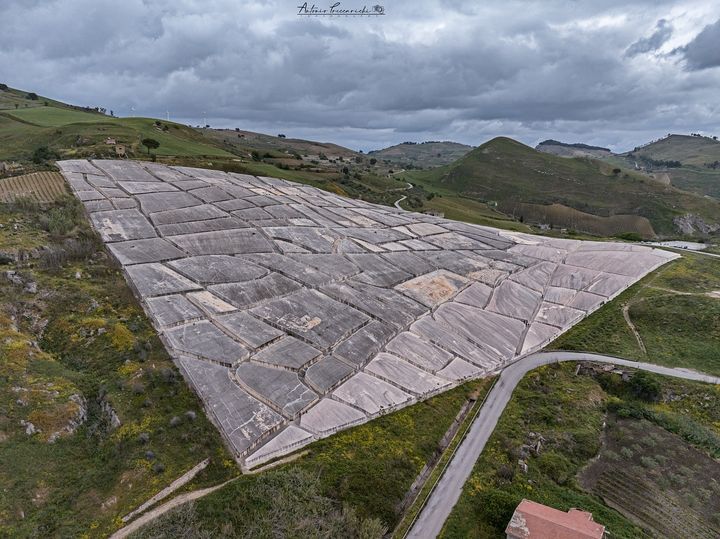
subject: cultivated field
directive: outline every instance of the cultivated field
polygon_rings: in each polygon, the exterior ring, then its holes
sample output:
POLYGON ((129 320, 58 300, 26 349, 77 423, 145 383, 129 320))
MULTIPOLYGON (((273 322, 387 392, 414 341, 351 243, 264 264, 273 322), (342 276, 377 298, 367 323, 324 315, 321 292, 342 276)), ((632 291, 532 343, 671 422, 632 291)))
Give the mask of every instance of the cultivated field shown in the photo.
POLYGON ((582 472, 579 480, 583 486, 600 497, 609 505, 652 532, 653 537, 672 539, 679 537, 711 539, 720 536, 720 464, 679 437, 645 420, 633 420, 610 417, 604 439, 605 443, 598 459, 582 472))
POLYGON ((38 172, 15 177, 0 179, 0 202, 6 203, 15 201, 19 198, 28 198, 36 202, 43 203, 53 202, 63 195, 68 193, 64 179, 61 174, 54 172, 38 172))

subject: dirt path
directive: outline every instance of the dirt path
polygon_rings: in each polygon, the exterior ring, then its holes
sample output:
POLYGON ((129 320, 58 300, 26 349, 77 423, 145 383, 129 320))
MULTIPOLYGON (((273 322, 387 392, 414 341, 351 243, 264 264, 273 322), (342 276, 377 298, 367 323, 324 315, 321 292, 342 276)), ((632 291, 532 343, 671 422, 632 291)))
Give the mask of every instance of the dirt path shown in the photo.
POLYGON ((208 466, 210 459, 205 459, 190 470, 174 481, 167 487, 151 498, 127 515, 122 518, 123 523, 130 521, 153 505, 167 497, 180 488, 192 480, 197 474, 208 466))
POLYGON ((647 356, 647 351, 643 341, 640 334, 635 326, 632 321, 629 314, 629 309, 631 305, 627 303, 623 305, 622 310, 623 316, 628 326, 634 335, 639 347, 644 355, 647 356))
POLYGON ((126 526, 115 532, 109 539, 122 539, 137 531, 143 526, 162 515, 175 508, 185 503, 199 499, 225 486, 238 478, 233 478, 221 484, 203 489, 182 494, 146 513, 126 526))

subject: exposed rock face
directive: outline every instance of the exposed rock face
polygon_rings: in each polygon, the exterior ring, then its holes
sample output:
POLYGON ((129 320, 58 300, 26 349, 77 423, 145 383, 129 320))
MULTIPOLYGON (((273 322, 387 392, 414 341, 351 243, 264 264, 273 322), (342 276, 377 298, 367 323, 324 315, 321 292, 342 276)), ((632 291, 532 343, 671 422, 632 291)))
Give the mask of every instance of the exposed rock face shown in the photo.
MULTIPOLYGON (((60 161, 59 165, 110 252, 119 263, 170 352, 243 465, 252 468, 318 439, 421 400, 465 381, 493 373, 521 355, 537 350, 653 269, 678 255, 637 245, 554 239, 509 232, 366 203, 279 179, 128 161, 60 161)), ((115 426, 121 422, 108 403, 101 404, 115 426)))
POLYGON ((87 419, 87 401, 81 394, 73 394, 68 398, 71 402, 77 405, 77 410, 74 416, 70 418, 68 422, 63 429, 52 433, 47 441, 51 443, 60 437, 72 435, 87 419))
POLYGON ((690 235, 696 234, 705 235, 712 234, 720 230, 720 224, 714 223, 707 223, 704 219, 697 215, 688 213, 688 214, 674 218, 673 222, 679 232, 683 234, 690 235))

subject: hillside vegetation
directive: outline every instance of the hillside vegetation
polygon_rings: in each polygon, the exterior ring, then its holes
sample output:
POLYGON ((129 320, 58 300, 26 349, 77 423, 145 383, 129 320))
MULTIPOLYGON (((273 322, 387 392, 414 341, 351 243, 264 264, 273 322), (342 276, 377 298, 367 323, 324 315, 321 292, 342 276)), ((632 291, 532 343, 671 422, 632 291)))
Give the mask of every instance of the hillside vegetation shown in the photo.
POLYGON ((430 168, 449 164, 461 158, 472 150, 471 146, 453 142, 432 142, 414 143, 406 142, 383 149, 369 152, 369 156, 392 163, 396 163, 407 168, 430 168))
MULTIPOLYGON (((696 215, 709 222, 716 222, 720 214, 720 203, 654 181, 642 174, 617 168, 601 161, 585 158, 568 159, 536 151, 514 140, 500 137, 484 144, 453 164, 429 171, 408 173, 408 177, 427 188, 440 188, 470 198, 489 203, 504 212, 524 221, 523 204, 546 205, 556 204, 601 217, 632 215, 646 218, 658 235, 678 234, 673 219, 688 213, 696 215)), ((569 228, 573 226, 573 220, 551 223, 569 228)), ((647 231, 637 229, 627 231, 642 234, 647 231)), ((615 231, 609 229, 604 232, 609 235, 615 231)))

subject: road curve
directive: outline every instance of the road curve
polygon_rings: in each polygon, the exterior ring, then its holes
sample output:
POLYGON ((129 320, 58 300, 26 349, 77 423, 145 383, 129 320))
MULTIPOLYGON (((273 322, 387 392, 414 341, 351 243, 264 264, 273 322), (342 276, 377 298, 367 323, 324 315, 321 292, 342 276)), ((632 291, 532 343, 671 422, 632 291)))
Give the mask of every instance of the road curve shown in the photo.
POLYGON ((406 537, 417 539, 428 539, 438 536, 452 509, 460 497, 462 490, 510 398, 514 389, 527 372, 541 366, 564 361, 589 361, 615 364, 673 377, 716 384, 720 384, 720 378, 685 369, 665 367, 649 363, 637 362, 610 356, 578 352, 542 352, 527 356, 504 369, 485 402, 470 429, 420 513, 406 537))

